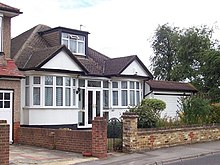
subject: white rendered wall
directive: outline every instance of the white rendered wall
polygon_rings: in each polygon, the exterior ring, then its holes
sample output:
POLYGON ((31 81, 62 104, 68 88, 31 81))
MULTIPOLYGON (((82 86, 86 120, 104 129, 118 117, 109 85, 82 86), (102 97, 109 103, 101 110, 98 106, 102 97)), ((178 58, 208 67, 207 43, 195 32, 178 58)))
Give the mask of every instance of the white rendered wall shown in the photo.
POLYGON ((122 113, 128 111, 128 109, 112 109, 110 110, 109 111, 109 119, 113 118, 117 118, 120 119, 120 117, 124 114, 122 113))
POLYGON ((25 119, 23 124, 28 125, 54 125, 71 124, 77 124, 78 122, 78 110, 74 110, 60 109, 61 110, 55 109, 34 109, 25 109, 24 111, 23 109, 24 119, 25 119))
POLYGON ((122 75, 132 75, 145 76, 149 76, 145 71, 141 65, 140 65, 136 60, 132 62, 121 74, 122 75))
POLYGON ((72 71, 82 71, 82 70, 74 60, 73 62, 73 59, 69 57, 70 56, 63 51, 62 51, 55 56, 49 61, 44 65, 40 68, 51 69, 58 69, 72 71))

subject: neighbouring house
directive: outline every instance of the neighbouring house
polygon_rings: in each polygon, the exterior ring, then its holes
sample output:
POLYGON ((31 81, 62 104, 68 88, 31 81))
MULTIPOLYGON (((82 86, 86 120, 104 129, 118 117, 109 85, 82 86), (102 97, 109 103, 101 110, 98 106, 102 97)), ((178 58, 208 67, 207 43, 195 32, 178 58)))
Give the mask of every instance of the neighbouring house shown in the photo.
POLYGON ((169 117, 174 118, 178 116, 178 112, 181 105, 180 104, 180 100, 182 97, 186 97, 194 94, 199 91, 191 84, 189 83, 184 83, 172 81, 164 81, 154 80, 150 80, 146 82, 146 91, 149 93, 146 93, 145 97, 150 98, 154 98, 162 100, 166 103, 166 109, 161 113, 162 117, 166 117, 165 116, 169 117))
POLYGON ((19 126, 20 125, 21 93, 21 78, 24 78, 23 74, 19 71, 13 60, 9 57, 11 57, 10 48, 11 50, 11 18, 17 16, 22 13, 19 9, 0 3, 0 120, 7 120, 7 122, 10 126, 10 142, 13 142, 13 136, 16 137, 16 130, 19 126))

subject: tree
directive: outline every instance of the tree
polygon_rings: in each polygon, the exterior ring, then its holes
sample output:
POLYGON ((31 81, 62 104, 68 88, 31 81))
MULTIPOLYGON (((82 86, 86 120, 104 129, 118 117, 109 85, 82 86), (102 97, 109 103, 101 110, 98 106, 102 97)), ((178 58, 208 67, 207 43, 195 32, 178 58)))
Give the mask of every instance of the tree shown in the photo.
POLYGON ((176 60, 177 46, 179 35, 176 27, 173 28, 170 26, 166 24, 165 25, 159 26, 156 31, 155 35, 153 39, 152 47, 154 51, 155 54, 156 55, 151 58, 152 64, 153 73, 156 79, 163 80, 173 80, 172 74, 173 68, 176 64, 176 60))
POLYGON ((220 82, 219 78, 220 74, 220 47, 218 44, 218 40, 213 40, 212 35, 214 31, 212 28, 208 28, 207 26, 193 27, 185 29, 181 29, 176 27, 171 27, 166 24, 158 27, 153 38, 152 46, 154 51, 154 56, 151 58, 153 74, 155 78, 160 80, 187 81, 191 82, 198 89, 202 92, 206 94, 211 101, 220 101, 220 82))

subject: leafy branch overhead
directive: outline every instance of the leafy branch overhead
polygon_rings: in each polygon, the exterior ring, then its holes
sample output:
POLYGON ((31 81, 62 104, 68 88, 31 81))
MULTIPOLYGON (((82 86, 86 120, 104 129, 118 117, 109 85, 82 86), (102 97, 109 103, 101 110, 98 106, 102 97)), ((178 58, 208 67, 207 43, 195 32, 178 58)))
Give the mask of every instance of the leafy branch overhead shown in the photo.
POLYGON ((192 83, 198 89, 203 93, 206 93, 212 101, 219 101, 220 99, 220 46, 218 40, 211 39, 215 30, 206 26, 195 27, 191 27, 186 29, 182 29, 178 27, 173 27, 167 24, 158 27, 155 32, 152 43, 154 54, 150 59, 152 64, 151 65, 153 72, 155 78, 160 80, 179 81, 188 81, 192 83))

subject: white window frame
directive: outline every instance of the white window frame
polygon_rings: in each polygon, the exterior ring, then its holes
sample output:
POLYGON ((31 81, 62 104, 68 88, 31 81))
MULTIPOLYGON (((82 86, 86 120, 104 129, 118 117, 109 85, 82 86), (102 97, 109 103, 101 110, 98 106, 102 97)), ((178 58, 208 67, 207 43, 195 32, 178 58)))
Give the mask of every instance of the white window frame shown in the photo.
POLYGON ((61 38, 61 44, 66 45, 69 50, 74 54, 81 55, 85 55, 85 36, 81 35, 75 35, 66 33, 62 33, 61 38), (71 45, 71 40, 74 40, 76 43, 76 52, 74 52, 71 50, 71 46, 70 43, 71 45), (84 52, 80 53, 82 52, 79 52, 80 48, 79 48, 81 43, 82 45, 83 43, 83 48, 84 52), (67 43, 67 45, 65 44, 64 43, 65 40, 67 43), (67 35, 67 37, 64 37, 64 35, 67 35))

